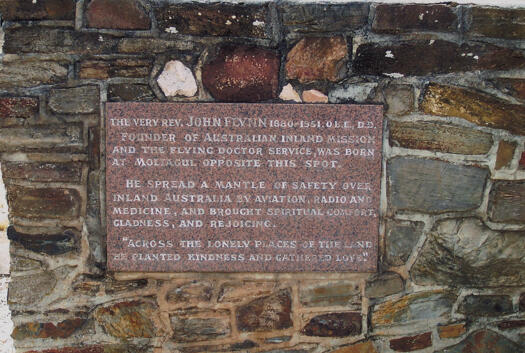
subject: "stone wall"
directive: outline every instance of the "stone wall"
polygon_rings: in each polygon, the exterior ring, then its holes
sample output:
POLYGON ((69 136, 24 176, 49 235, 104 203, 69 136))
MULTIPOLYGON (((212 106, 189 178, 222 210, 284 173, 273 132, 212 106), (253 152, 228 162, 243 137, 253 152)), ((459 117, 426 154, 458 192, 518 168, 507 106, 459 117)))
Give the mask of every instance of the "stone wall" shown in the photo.
POLYGON ((410 5, 355 3, 331 4, 262 3, 241 5, 218 3, 208 4, 129 0, 0 0, 5 43, 0 72, 0 141, 1 163, 9 206, 11 253, 11 280, 8 299, 15 327, 12 335, 18 352, 78 353, 201 352, 499 352, 515 353, 525 350, 525 10, 448 4, 410 5), (113 101, 368 103, 385 105, 385 126, 379 274, 180 274, 112 273, 106 270, 104 202, 104 103, 113 101))

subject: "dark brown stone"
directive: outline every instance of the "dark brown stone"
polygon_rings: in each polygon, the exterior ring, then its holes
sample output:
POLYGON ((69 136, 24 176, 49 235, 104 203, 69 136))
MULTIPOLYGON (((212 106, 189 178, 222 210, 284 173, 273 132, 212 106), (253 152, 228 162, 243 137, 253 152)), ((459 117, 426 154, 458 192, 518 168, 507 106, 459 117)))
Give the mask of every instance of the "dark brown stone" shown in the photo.
POLYGON ((385 44, 369 43, 360 45, 357 49, 354 65, 354 70, 360 74, 378 75, 393 74, 412 75, 416 76, 478 70, 505 70, 525 67, 525 58, 520 51, 488 44, 465 44, 459 45, 455 43, 441 40, 419 40, 396 44, 385 44))
POLYGON ((482 352, 501 353, 513 353, 522 352, 525 347, 521 344, 512 341, 501 335, 489 330, 480 330, 470 334, 470 335, 458 344, 437 351, 434 353, 478 353, 482 352))
POLYGON ((295 33, 321 33, 340 32, 359 29, 367 24, 368 19, 369 9, 369 4, 365 3, 332 4, 328 3, 307 3, 295 4, 292 2, 285 2, 280 5, 283 24, 288 32, 295 33))
POLYGON ((490 194, 489 203, 489 218, 495 222, 521 223, 525 223, 525 204, 523 201, 525 198, 525 181, 498 181, 494 181, 490 194))
POLYGON ((475 316, 479 316, 483 317, 488 316, 490 317, 509 314, 513 312, 513 307, 511 298, 506 295, 467 295, 460 304, 458 308, 458 312, 469 317, 475 316))
POLYGON ((8 238, 14 242, 18 243, 26 249, 36 252, 44 253, 50 255, 60 255, 75 250, 77 247, 75 234, 71 231, 67 230, 62 233, 52 234, 26 234, 18 231, 12 226, 10 226, 7 231, 8 238))
POLYGON ((82 61, 79 66, 79 77, 83 79, 104 79, 116 77, 137 78, 147 78, 153 65, 152 60, 148 59, 122 58, 123 59, 109 60, 90 60, 82 61))
POLYGON ((525 151, 523 152, 522 153, 518 164, 519 168, 520 169, 525 169, 525 151))
POLYGON ((525 293, 522 293, 519 298, 519 311, 521 312, 525 312, 525 293))
POLYGON ((470 166, 457 165, 438 160, 398 157, 389 160, 387 164, 388 178, 389 203, 392 211, 412 210, 428 213, 437 213, 465 211, 475 209, 481 204, 484 189, 488 174, 487 169, 470 166))
POLYGON ((67 188, 34 188, 12 185, 7 185, 9 209, 11 215, 19 217, 30 218, 72 219, 78 217, 80 214, 82 199, 78 190, 67 188))
POLYGON ((71 124, 72 125, 50 126, 34 126, 26 128, 18 127, 0 129, 0 151, 35 150, 52 149, 56 152, 68 149, 79 149, 83 147, 83 135, 82 126, 71 124))
POLYGON ((37 115, 39 110, 38 105, 39 101, 38 98, 32 97, 0 97, 0 119, 13 118, 32 118, 37 115))
POLYGON ((83 114, 98 113, 100 104, 100 92, 98 86, 80 86, 80 87, 57 89, 52 89, 50 93, 48 105, 52 112, 59 114, 83 114))
POLYGON ((393 266, 400 266, 405 264, 417 243, 423 231, 424 226, 424 222, 413 222, 393 220, 388 219, 386 225, 386 259, 387 263, 393 266))
POLYGON ((94 316, 96 320, 105 330, 109 334, 115 337, 124 338, 139 338, 137 337, 149 338, 154 337, 156 332, 155 325, 152 319, 155 315, 157 307, 151 303, 142 301, 129 301, 127 302, 121 302, 105 307, 101 307, 95 310, 94 316))
POLYGON ((4 52, 8 54, 37 53, 85 54, 107 54, 115 52, 118 42, 116 37, 110 35, 91 32, 81 32, 66 28, 58 28, 39 26, 25 26, 10 28, 5 30, 5 37, 4 52))
POLYGON ((492 81, 507 94, 520 99, 525 100, 525 79, 503 78, 499 78, 492 81))
POLYGON ((215 57, 202 68, 202 80, 205 87, 215 99, 223 101, 237 101, 254 102, 277 98, 279 63, 280 61, 278 55, 274 52, 269 50, 256 47, 240 46, 225 46, 220 49, 215 57))
POLYGON ((432 345, 432 341, 431 332, 429 332, 422 334, 418 335, 399 338, 390 340, 390 348, 396 351, 401 352, 409 352, 429 347, 432 345))
POLYGON ((473 7, 467 16, 467 20, 470 24, 468 32, 469 33, 475 36, 482 36, 517 40, 521 39, 525 39, 525 10, 521 9, 512 9, 473 7))
POLYGON ((159 29, 163 32, 172 33, 177 33, 201 36, 251 37, 262 38, 269 38, 271 33, 269 8, 267 4, 261 5, 232 4, 224 3, 217 3, 205 4, 191 3, 173 4, 165 3, 161 6, 155 8, 155 15, 157 19, 159 29))
POLYGON ((15 340, 42 338, 51 338, 56 339, 69 337, 81 328, 86 323, 86 319, 77 318, 73 319, 69 319, 59 322, 56 324, 51 322, 43 323, 33 322, 19 325, 14 328, 12 336, 15 340))
POLYGON ((423 112, 433 115, 459 117, 481 126, 507 130, 514 134, 525 135, 525 106, 515 104, 511 104, 495 97, 454 86, 447 86, 436 84, 430 84, 424 94, 424 98, 420 106, 423 112))
POLYGON ((0 0, 0 11, 3 20, 8 21, 31 20, 74 20, 75 14, 75 0, 41 0, 37 1, 29 0, 0 0))
POLYGON ((404 284, 403 280, 399 274, 391 272, 385 272, 387 273, 378 274, 373 276, 366 282, 365 291, 365 297, 373 299, 380 298, 384 297, 401 292, 404 288, 404 284))
POLYGON ((138 1, 134 0, 91 0, 87 6, 86 12, 87 26, 93 28, 123 29, 124 30, 146 30, 151 28, 151 21, 149 17, 142 8, 138 1))
POLYGON ((372 24, 373 32, 394 34, 412 31, 443 31, 447 32, 456 31, 458 22, 456 14, 452 6, 444 5, 415 5, 397 4, 393 5, 381 4, 376 7, 374 20, 372 24))
POLYGON ((505 321, 501 321, 497 323, 497 327, 502 330, 510 330, 518 328, 525 327, 525 320, 507 320, 505 321))
POLYGON ((259 298, 237 308, 236 312, 237 324, 239 331, 243 332, 266 331, 285 329, 293 326, 291 314, 292 304, 291 295, 289 290, 282 290, 277 293, 267 297, 259 298))
POLYGON ((503 140, 501 140, 498 145, 497 155, 496 160, 495 169, 498 170, 509 166, 513 158, 515 150, 518 145, 514 142, 510 142, 503 140))
POLYGON ((352 336, 361 334, 362 328, 362 314, 355 312, 348 312, 344 313, 334 313, 324 314, 313 317, 301 331, 301 333, 308 336, 331 337, 341 337, 352 336))
POLYGON ((473 155, 480 154, 487 154, 492 147, 493 140, 490 134, 468 128, 441 123, 425 122, 412 122, 390 121, 390 143, 392 146, 415 149, 422 149, 447 153, 464 154, 469 154, 473 155))
POLYGON ((156 100, 154 93, 150 87, 146 84, 119 83, 114 84, 110 84, 108 87, 108 101, 115 102, 119 102, 140 101, 147 102, 151 101, 156 100))
POLYGON ((82 163, 78 162, 61 163, 55 162, 41 162, 39 163, 2 161, 2 173, 4 178, 11 179, 21 179, 30 181, 53 182, 80 182, 82 175, 82 163))
POLYGON ((186 317, 178 315, 170 315, 170 319, 174 334, 173 335, 173 340, 177 342, 193 342, 204 341, 227 337, 231 334, 231 330, 229 316, 229 312, 224 311, 222 312, 200 312, 201 317, 186 317))
POLYGON ((326 80, 335 82, 343 78, 346 72, 346 64, 348 56, 348 48, 345 38, 341 36, 333 37, 309 37, 301 39, 290 51, 287 56, 286 67, 285 65, 287 79, 296 79, 303 83, 311 81, 326 80))
POLYGON ((116 280, 112 278, 107 278, 103 281, 102 285, 104 289, 106 294, 113 294, 132 291, 140 289, 147 287, 148 283, 147 279, 130 280, 124 281, 120 280, 116 280))
POLYGON ((456 323, 458 324, 443 325, 439 325, 438 328, 438 333, 440 338, 456 338, 462 335, 467 332, 466 324, 464 323, 456 323))

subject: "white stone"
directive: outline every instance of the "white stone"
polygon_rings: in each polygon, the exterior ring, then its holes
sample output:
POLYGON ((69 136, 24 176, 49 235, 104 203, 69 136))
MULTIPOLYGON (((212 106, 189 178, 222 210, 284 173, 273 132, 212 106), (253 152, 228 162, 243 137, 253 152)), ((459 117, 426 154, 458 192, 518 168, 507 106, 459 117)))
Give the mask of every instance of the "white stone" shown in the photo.
POLYGON ((193 74, 189 68, 179 61, 170 61, 166 63, 163 71, 158 78, 157 82, 165 95, 168 97, 175 96, 182 96, 191 97, 195 95, 197 91, 197 85, 193 74))
POLYGON ((377 83, 358 83, 348 85, 350 86, 337 88, 329 92, 329 98, 330 102, 337 103, 344 102, 350 100, 359 103, 365 102, 374 88, 377 87, 377 83))
POLYGON ((0 275, 10 274, 10 265, 9 240, 5 239, 0 239, 0 275))
POLYGON ((288 85, 284 86, 279 96, 280 99, 286 101, 294 101, 299 103, 302 102, 302 101, 299 95, 296 91, 291 84, 286 84, 288 85))

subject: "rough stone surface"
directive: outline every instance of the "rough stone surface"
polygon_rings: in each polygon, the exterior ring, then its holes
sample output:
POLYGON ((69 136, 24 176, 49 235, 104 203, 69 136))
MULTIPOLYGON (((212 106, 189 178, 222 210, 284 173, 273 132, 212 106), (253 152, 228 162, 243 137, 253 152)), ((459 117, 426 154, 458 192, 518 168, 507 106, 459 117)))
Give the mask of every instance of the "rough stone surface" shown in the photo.
POLYGON ((170 316, 171 324, 174 332, 173 339, 177 342, 191 342, 202 341, 221 338, 229 336, 231 332, 231 328, 230 326, 228 312, 224 312, 220 317, 209 317, 218 314, 211 312, 202 313, 203 317, 180 317, 176 315, 170 316))
POLYGON ((390 134, 389 139, 392 146, 415 149, 422 149, 446 153, 465 154, 475 155, 488 153, 493 144, 493 140, 490 134, 475 130, 447 124, 428 122, 412 122, 390 121, 390 134))
POLYGON ((140 301, 129 301, 116 303, 106 307, 99 307, 94 313, 94 317, 99 324, 103 327, 108 334, 120 338, 127 338, 142 337, 149 338, 154 337, 156 331, 154 322, 152 320, 156 311, 156 306, 148 302, 140 301))
POLYGON ((14 216, 29 218, 71 219, 79 216, 80 214, 82 200, 78 190, 67 188, 33 188, 21 186, 7 185, 8 195, 8 201, 10 213, 14 216))
POLYGON ((397 116, 404 115, 414 110, 414 91, 412 86, 406 85, 393 84, 386 87, 383 91, 383 93, 386 105, 386 114, 391 115, 397 116))
POLYGON ((525 152, 522 152, 521 156, 519 160, 518 166, 521 170, 525 169, 525 152))
POLYGON ((16 340, 21 340, 29 338, 50 338, 54 339, 70 337, 72 335, 77 331, 86 323, 87 319, 76 318, 72 319, 68 319, 57 323, 50 322, 42 323, 35 322, 23 324, 16 326, 13 332, 12 337, 16 340))
POLYGON ((432 339, 431 334, 432 333, 428 332, 423 334, 418 335, 399 338, 390 340, 389 344, 390 348, 395 351, 402 352, 409 352, 418 350, 426 348, 432 346, 432 339))
POLYGON ((166 299, 168 302, 177 303, 200 302, 206 302, 210 301, 213 293, 213 283, 205 281, 192 281, 192 282, 184 284, 170 290, 167 294, 166 299))
POLYGON ((502 330, 511 330, 519 328, 525 327, 525 320, 504 320, 506 321, 501 321, 497 323, 497 327, 502 330))
POLYGON ((323 93, 317 90, 308 90, 303 92, 302 95, 302 100, 306 103, 328 103, 328 97, 323 93))
POLYGON ((297 92, 289 82, 288 84, 284 86, 280 94, 279 93, 279 98, 284 101, 293 101, 299 103, 303 102, 302 101, 298 93, 297 92))
POLYGON ((356 57, 354 61, 354 69, 357 73, 375 75, 412 75, 416 76, 478 70, 505 70, 525 67, 525 58, 521 52, 512 49, 486 44, 477 44, 473 45, 465 44, 461 45, 441 40, 418 40, 389 45, 373 43, 362 44, 357 48, 356 57))
POLYGON ((155 96, 149 85, 143 84, 119 83, 121 84, 110 84, 108 87, 108 101, 115 102, 137 101, 148 102, 156 100, 155 96))
POLYGON ((80 62, 78 69, 78 74, 81 79, 104 79, 116 77, 137 78, 147 78, 152 68, 153 64, 151 59, 133 58, 120 58, 122 59, 108 60, 87 60, 80 62))
POLYGON ((473 210, 481 204, 485 184, 488 174, 488 170, 476 167, 455 165, 436 160, 396 157, 389 160, 387 164, 389 183, 388 188, 390 208, 394 211, 410 210, 431 213, 437 213, 473 210))
POLYGON ((366 83, 346 84, 343 86, 330 91, 328 94, 329 100, 332 103, 363 103, 368 101, 370 96, 372 96, 374 91, 378 84, 374 82, 364 82, 366 83))
POLYGON ((375 12, 375 16, 372 25, 373 32, 394 34, 413 31, 443 31, 450 32, 456 30, 458 21, 453 7, 445 5, 393 5, 381 4, 376 7, 375 12))
POLYGON ((450 338, 455 338, 459 337, 468 331, 467 330, 465 323, 459 323, 457 324, 452 324, 448 325, 438 326, 438 331, 439 337, 443 339, 450 338))
POLYGON ((8 21, 31 20, 73 20, 75 15, 75 0, 41 0, 37 1, 27 0, 0 0, 0 11, 3 20, 8 21))
POLYGON ((510 142, 503 140, 498 143, 497 157, 496 160, 495 169, 498 170, 509 166, 512 160, 517 144, 514 142, 510 142))
POLYGON ((55 348, 35 351, 33 350, 24 353, 151 353, 147 346, 143 345, 139 345, 124 343, 126 344, 113 344, 95 345, 91 345, 79 347, 75 347, 55 348))
POLYGON ((360 313, 352 312, 348 312, 346 313, 334 313, 324 314, 313 317, 301 331, 305 335, 309 336, 332 337, 343 337, 355 335, 359 335, 362 330, 362 317, 360 313))
POLYGON ((525 205, 523 201, 525 197, 525 182, 521 181, 494 181, 490 194, 489 201, 489 218, 495 222, 521 223, 525 223, 525 205))
POLYGON ((195 50, 195 44, 187 40, 181 41, 150 38, 122 38, 118 44, 118 52, 129 54, 135 53, 139 54, 150 53, 156 54, 165 52, 171 50, 179 50, 184 51, 195 50))
POLYGON ((177 33, 204 36, 254 37, 259 38, 268 38, 270 33, 268 5, 243 5, 223 3, 205 4, 192 3, 174 4, 165 4, 155 8, 155 15, 157 19, 159 28, 162 32, 169 33, 177 33))
POLYGON ((506 295, 467 295, 460 304, 457 311, 462 314, 469 316, 467 317, 478 316, 489 316, 489 317, 509 314, 513 312, 513 307, 511 298, 506 295))
POLYGON ((4 119, 15 118, 31 118, 35 117, 38 113, 38 98, 32 97, 0 97, 0 120, 4 119))
POLYGON ((387 220, 386 229, 386 260, 388 264, 395 266, 400 266, 406 263, 413 249, 417 243, 422 233, 424 226, 424 222, 412 222, 392 220, 387 220))
POLYGON ((10 240, 21 245, 26 249, 36 252, 39 252, 50 255, 60 255, 75 250, 77 247, 75 234, 71 231, 67 230, 61 233, 47 235, 49 234, 26 234, 18 231, 12 226, 8 228, 7 234, 10 240))
POLYGON ((286 72, 287 79, 296 79, 302 83, 311 81, 326 80, 335 82, 340 80, 345 73, 348 50, 345 38, 341 36, 337 36, 328 38, 322 37, 307 37, 300 40, 290 51, 287 55, 285 68, 286 72))
POLYGON ((197 91, 197 85, 193 74, 189 68, 179 61, 168 61, 165 66, 164 69, 156 81, 164 94, 168 97, 180 95, 181 96, 191 97, 195 95, 197 91))
POLYGON ((455 345, 436 351, 436 353, 476 353, 481 352, 504 353, 513 353, 522 351, 525 347, 524 346, 512 341, 501 335, 489 330, 480 330, 470 334, 470 335, 461 342, 455 345))
POLYGON ((12 304, 19 304, 23 305, 36 303, 40 301, 53 290, 57 282, 57 280, 54 274, 46 271, 47 272, 38 272, 33 274, 13 277, 9 286, 9 292, 8 301, 12 304))
POLYGON ((494 80, 494 81, 499 88, 504 92, 516 98, 520 99, 525 100, 525 79, 501 78, 494 80))
POLYGON ((521 312, 525 312, 525 293, 523 293, 520 295, 519 302, 519 311, 521 312))
POLYGON ((204 85, 214 98, 221 101, 232 101, 236 102, 240 101, 253 102, 277 98, 278 83, 279 59, 275 52, 257 47, 239 46, 224 46, 218 52, 214 59, 203 66, 202 73, 202 80, 204 85))
POLYGON ((430 84, 425 93, 424 98, 420 106, 423 112, 433 115, 459 117, 481 126, 507 130, 514 134, 525 135, 525 107, 521 105, 511 104, 497 98, 458 87, 435 84, 430 84))
POLYGON ((46 61, 44 60, 38 61, 31 58, 25 58, 14 61, 8 61, 4 58, 0 72, 0 89, 6 89, 14 87, 32 87, 44 84, 52 84, 62 82, 66 80, 68 71, 67 66, 63 63, 52 61, 46 61))
POLYGON ((16 162, 4 161, 2 164, 2 175, 8 179, 19 179, 31 181, 52 182, 80 182, 82 175, 82 163, 78 162, 63 163, 49 162, 32 163, 26 162, 16 162))
POLYGON ((363 341, 365 342, 360 342, 352 345, 343 347, 339 349, 330 352, 333 353, 379 353, 372 342, 370 341, 363 341))
POLYGON ((270 296, 257 299, 239 307, 235 313, 237 320, 238 330, 242 332, 265 331, 284 329, 292 327, 293 325, 291 314, 291 295, 289 290, 282 290, 270 296))
POLYGON ((388 273, 378 274, 374 276, 366 282, 365 291, 365 296, 372 299, 385 297, 394 294, 401 292, 404 288, 404 284, 403 280, 399 274, 391 272, 386 272, 388 273))
POLYGON ((100 99, 100 94, 98 86, 80 86, 80 87, 61 89, 55 89, 51 90, 48 105, 52 112, 59 114, 83 114, 96 113, 99 111, 100 99))
POLYGON ((445 319, 449 317, 457 297, 453 292, 438 290, 415 293, 405 296, 397 300, 386 302, 375 306, 372 313, 372 325, 375 327, 404 323, 411 323, 435 319, 445 319))
POLYGON ((301 286, 299 297, 301 304, 307 307, 330 306, 343 306, 358 310, 361 306, 361 290, 359 286, 359 283, 350 281, 324 282, 317 282, 306 283, 301 286))
POLYGON ((512 9, 473 7, 466 19, 470 22, 469 34, 476 36, 483 36, 515 40, 524 39, 525 37, 525 10, 521 9, 512 9))
POLYGON ((282 12, 283 24, 288 32, 295 33, 316 33, 345 31, 358 29, 366 24, 368 20, 369 4, 363 3, 333 4, 326 3, 322 4, 309 3, 305 4, 295 4, 291 3, 282 3, 280 9, 282 12))
POLYGON ((525 266, 523 261, 525 252, 525 245, 523 241, 524 232, 503 231, 499 232, 491 230, 480 221, 476 219, 467 219, 463 220, 445 220, 438 223, 431 232, 420 254, 411 271, 412 277, 416 284, 423 285, 448 285, 474 287, 520 286, 525 285, 525 266))
POLYGON ((151 26, 151 21, 149 17, 141 7, 138 1, 134 0, 91 0, 87 6, 86 12, 87 26, 93 28, 125 29, 134 30, 148 30, 151 26))
POLYGON ((235 303, 243 301, 249 298, 267 296, 271 294, 275 288, 277 284, 274 282, 266 282, 264 281, 260 282, 250 281, 245 282, 226 282, 221 285, 219 289, 218 302, 226 302, 235 303))
POLYGON ((56 151, 63 149, 78 149, 82 147, 83 141, 83 133, 81 125, 72 125, 50 126, 36 126, 29 128, 4 128, 0 129, 0 151, 32 150, 39 149, 48 149, 52 148, 56 151))

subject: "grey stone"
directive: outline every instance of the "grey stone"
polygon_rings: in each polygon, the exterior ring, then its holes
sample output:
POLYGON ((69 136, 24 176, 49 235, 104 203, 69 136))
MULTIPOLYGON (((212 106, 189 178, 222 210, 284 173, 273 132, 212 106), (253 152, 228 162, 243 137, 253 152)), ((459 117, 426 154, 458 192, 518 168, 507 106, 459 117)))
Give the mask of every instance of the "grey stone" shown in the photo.
POLYGON ((31 87, 43 84, 52 84, 64 81, 67 79, 68 65, 62 62, 50 61, 40 61, 30 58, 17 59, 9 61, 4 58, 0 68, 0 89, 7 89, 15 87, 31 87))
POLYGON ((39 149, 48 149, 52 148, 56 152, 67 149, 78 149, 83 147, 83 130, 81 125, 72 124, 70 125, 44 126, 22 127, 4 128, 0 129, 0 151, 32 150, 39 149))
POLYGON ((476 316, 480 317, 487 316, 491 317, 496 316, 509 314, 513 312, 513 306, 511 298, 507 295, 467 295, 458 307, 458 312, 470 316, 476 316))
POLYGON ((392 211, 418 211, 428 213, 438 213, 468 211, 477 208, 481 204, 484 188, 488 173, 487 169, 471 166, 462 166, 436 160, 396 157, 388 161, 388 181, 389 205, 392 211))
POLYGON ((365 296, 372 299, 385 297, 403 291, 404 287, 404 283, 403 280, 399 274, 391 272, 380 274, 375 275, 370 279, 366 282, 365 291, 365 296))
POLYGON ((347 281, 327 282, 320 282, 316 281, 311 283, 302 283, 300 290, 300 300, 301 304, 308 307, 323 306, 330 306, 339 305, 348 307, 352 309, 359 309, 361 306, 361 291, 358 282, 347 281))
POLYGON ((175 315, 170 316, 171 324, 174 332, 173 339, 178 342, 192 342, 209 340, 229 336, 231 331, 228 315, 226 312, 220 313, 209 312, 204 314, 207 317, 190 317, 188 318, 175 315), (220 317, 211 317, 209 316, 220 314, 220 317))
POLYGON ((383 89, 383 93, 386 105, 386 114, 398 116, 406 114, 410 112, 414 109, 414 92, 413 87, 409 85, 392 84, 383 89))
POLYGON ((8 302, 12 304, 21 304, 25 305, 32 304, 37 304, 47 295, 53 290, 57 282, 55 275, 51 272, 40 272, 29 275, 12 277, 9 287, 9 291, 8 302))
POLYGON ((424 222, 415 222, 392 220, 387 220, 386 227, 386 261, 389 265, 396 266, 400 266, 406 263, 413 249, 417 243, 422 233, 424 226, 424 222))
POLYGON ((455 286, 478 287, 521 286, 525 285, 525 231, 493 231, 483 224, 480 220, 471 218, 462 220, 446 220, 438 222, 430 234, 411 271, 411 275, 415 283, 419 285, 450 285, 455 286))
POLYGON ((339 87, 333 90, 328 93, 329 101, 331 103, 346 103, 351 102, 362 103, 366 102, 371 94, 377 86, 379 84, 372 82, 368 82, 366 83, 359 83, 344 85, 343 87, 339 87))
POLYGON ((98 86, 79 86, 81 87, 58 89, 51 90, 48 104, 50 108, 54 113, 63 114, 83 114, 98 113, 100 101, 100 94, 98 86))
POLYGON ((489 207, 489 217, 493 222, 525 223, 525 181, 495 181, 490 192, 489 207))

